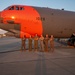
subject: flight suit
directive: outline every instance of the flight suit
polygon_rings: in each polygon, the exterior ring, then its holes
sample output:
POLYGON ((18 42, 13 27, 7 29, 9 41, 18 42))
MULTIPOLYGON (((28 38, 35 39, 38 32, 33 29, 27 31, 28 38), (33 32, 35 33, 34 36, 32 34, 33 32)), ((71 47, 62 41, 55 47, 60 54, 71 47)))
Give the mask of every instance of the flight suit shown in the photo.
POLYGON ((41 51, 44 51, 44 45, 43 40, 44 42, 44 37, 43 36, 38 39, 40 39, 40 43, 41 51))
POLYGON ((20 40, 22 40, 21 50, 23 50, 24 49, 25 51, 25 41, 26 39, 24 37, 20 40))
POLYGON ((32 38, 27 39, 29 40, 29 51, 32 51, 32 38))
POLYGON ((46 52, 48 52, 48 40, 50 39, 45 37, 44 42, 45 53, 46 52))
POLYGON ((54 49, 54 38, 52 38, 54 37, 50 38, 50 49, 53 53, 54 49))
POLYGON ((35 52, 38 48, 38 36, 35 36, 34 39, 34 50, 35 52))

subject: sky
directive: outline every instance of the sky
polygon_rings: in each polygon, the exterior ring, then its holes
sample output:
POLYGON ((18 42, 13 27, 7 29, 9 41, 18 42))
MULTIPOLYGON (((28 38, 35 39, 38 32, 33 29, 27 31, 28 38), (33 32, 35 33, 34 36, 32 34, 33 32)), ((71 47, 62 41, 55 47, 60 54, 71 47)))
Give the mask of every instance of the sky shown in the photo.
MULTIPOLYGON (((71 11, 75 11, 75 0, 0 0, 0 11, 1 11, 7 7, 14 4, 26 5, 33 6, 46 7, 52 8, 55 9, 60 9, 64 8, 66 10, 71 11)), ((0 29, 0 34, 3 33, 4 33, 6 32, 0 29)))

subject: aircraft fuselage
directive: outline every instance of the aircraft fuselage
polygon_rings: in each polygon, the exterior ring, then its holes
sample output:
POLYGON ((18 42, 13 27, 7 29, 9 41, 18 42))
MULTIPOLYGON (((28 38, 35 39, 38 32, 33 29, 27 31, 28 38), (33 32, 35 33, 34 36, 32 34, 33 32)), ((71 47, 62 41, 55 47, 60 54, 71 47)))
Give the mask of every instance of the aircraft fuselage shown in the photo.
POLYGON ((29 37, 30 35, 35 36, 33 35, 38 34, 38 36, 43 35, 45 36, 47 33, 50 37, 50 35, 54 35, 54 37, 59 38, 66 38, 70 37, 73 32, 75 32, 75 12, 68 11, 55 9, 40 7, 31 6, 17 5, 12 5, 1 12, 2 23, 0 24, 0 28, 4 29, 8 31, 12 31, 10 32, 17 34, 21 37, 24 35, 26 35, 26 37, 29 37), (3 22, 3 26, 2 24, 3 22))

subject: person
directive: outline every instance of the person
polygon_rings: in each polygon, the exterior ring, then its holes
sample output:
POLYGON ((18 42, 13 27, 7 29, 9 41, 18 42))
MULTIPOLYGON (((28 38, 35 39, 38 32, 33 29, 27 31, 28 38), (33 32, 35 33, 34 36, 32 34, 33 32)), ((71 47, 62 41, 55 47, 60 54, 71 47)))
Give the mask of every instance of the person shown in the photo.
POLYGON ((29 42, 29 51, 32 51, 32 37, 31 34, 29 40, 28 38, 29 42))
POLYGON ((34 38, 34 51, 37 51, 38 47, 38 38, 37 33, 34 38))
POLYGON ((48 42, 49 38, 47 33, 44 39, 44 44, 45 52, 48 52, 48 42))
POLYGON ((22 52, 24 48, 25 51, 25 42, 26 38, 25 35, 24 35, 21 40, 22 41, 21 48, 22 52))
POLYGON ((55 36, 51 35, 50 40, 50 49, 53 53, 54 51, 54 37, 55 36))
POLYGON ((44 42, 43 44, 44 38, 42 34, 40 38, 39 37, 40 43, 41 51, 44 51, 44 42))

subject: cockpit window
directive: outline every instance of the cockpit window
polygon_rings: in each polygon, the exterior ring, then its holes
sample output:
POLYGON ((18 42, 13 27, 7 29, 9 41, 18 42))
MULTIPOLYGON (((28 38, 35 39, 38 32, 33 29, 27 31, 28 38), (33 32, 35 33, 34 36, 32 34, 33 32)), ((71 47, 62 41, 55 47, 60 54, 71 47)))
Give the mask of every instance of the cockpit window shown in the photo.
POLYGON ((9 10, 14 10, 14 6, 13 5, 10 9, 9 7, 9 10))
POLYGON ((20 10, 24 10, 24 7, 20 7, 20 10))
POLYGON ((24 7, 20 6, 10 6, 4 9, 5 10, 24 10, 24 7))
POLYGON ((16 10, 19 10, 19 8, 20 7, 16 6, 16 10))

